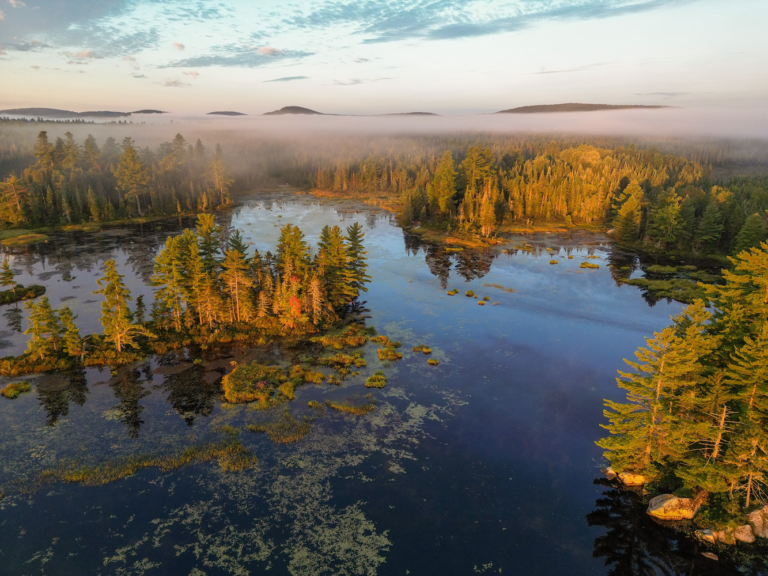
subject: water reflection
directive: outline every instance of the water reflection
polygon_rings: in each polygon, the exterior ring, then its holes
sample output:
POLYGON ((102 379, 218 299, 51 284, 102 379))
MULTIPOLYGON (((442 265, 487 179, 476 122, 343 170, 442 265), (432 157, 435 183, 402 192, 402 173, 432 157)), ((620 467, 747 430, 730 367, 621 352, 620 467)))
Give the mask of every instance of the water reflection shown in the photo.
POLYGON ((80 367, 61 375, 44 375, 35 381, 38 403, 46 412, 46 426, 55 426, 59 419, 65 417, 69 414, 69 408, 70 402, 81 407, 85 404, 89 390, 84 367, 80 367))
POLYGON ((173 410, 181 416, 188 426, 192 427, 197 416, 207 417, 212 414, 217 400, 221 393, 221 387, 218 381, 222 375, 214 372, 205 372, 202 367, 193 367, 180 373, 168 375, 160 388, 167 393, 167 402, 172 406, 173 410))
POLYGON ((605 534, 596 538, 593 547, 593 557, 604 559, 608 576, 718 576, 752 574, 765 574, 768 567, 766 556, 767 549, 759 544, 746 547, 734 546, 724 550, 716 550, 719 560, 704 557, 703 552, 713 552, 708 548, 703 546, 684 529, 660 525, 646 514, 647 502, 638 491, 623 489, 604 479, 598 479, 593 482, 606 488, 595 504, 595 510, 586 516, 589 526, 606 528, 605 534))
POLYGON ((142 381, 142 373, 146 379, 151 379, 151 374, 149 364, 139 369, 134 368, 128 369, 122 369, 108 383, 119 402, 110 412, 114 418, 120 421, 127 427, 130 437, 134 439, 139 438, 139 429, 144 423, 141 416, 144 409, 139 400, 149 395, 150 391, 146 390, 142 381))

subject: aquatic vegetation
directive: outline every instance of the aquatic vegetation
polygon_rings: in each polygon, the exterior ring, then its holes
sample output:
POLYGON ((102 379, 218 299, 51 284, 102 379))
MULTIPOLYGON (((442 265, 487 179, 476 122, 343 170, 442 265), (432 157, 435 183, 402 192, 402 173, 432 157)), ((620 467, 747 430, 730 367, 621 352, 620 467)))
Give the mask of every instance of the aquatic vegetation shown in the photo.
POLYGON ((142 469, 157 468, 163 473, 195 463, 216 461, 222 470, 229 472, 240 471, 253 467, 259 461, 250 451, 241 444, 239 437, 239 430, 225 425, 222 429, 225 437, 222 441, 192 446, 185 449, 176 454, 166 455, 142 455, 119 458, 93 466, 62 463, 59 467, 42 471, 37 483, 57 482, 77 483, 89 486, 101 486, 131 476, 142 469))
POLYGON ((432 350, 431 348, 427 346, 422 344, 422 345, 415 346, 411 349, 415 352, 421 352, 425 354, 426 355, 431 354, 432 350))
POLYGON ((255 433, 266 433, 270 441, 277 444, 294 443, 299 441, 309 434, 313 418, 304 416, 301 421, 296 420, 287 410, 283 414, 274 421, 264 424, 251 424, 246 426, 246 429, 255 433))
POLYGON ((484 296, 483 299, 483 301, 487 302, 490 301, 490 297, 488 296, 484 296))
POLYGON ((569 254, 568 257, 568 259, 573 259, 573 255, 571 254, 569 254))
POLYGON ((584 261, 580 264, 580 268, 587 269, 598 269, 599 265, 584 261))
POLYGON ((465 296, 470 297, 474 297, 475 295, 475 294, 472 290, 468 290, 467 292, 466 290, 465 296))
POLYGON ((458 289, 453 289, 445 293, 448 295, 451 296, 457 295, 459 292, 459 290, 458 289))
POLYGON ((431 358, 427 361, 429 365, 433 366, 437 366, 439 363, 439 361, 437 359, 431 358))
POLYGON ((560 261, 552 259, 554 260, 550 260, 549 263, 550 265, 554 265, 560 263, 558 262, 560 261))
POLYGON ((321 384, 326 376, 321 372, 312 370, 301 365, 293 365, 289 372, 289 379, 294 380, 298 379, 300 384, 302 382, 317 384, 321 384))
POLYGON ((39 285, 34 285, 24 286, 20 284, 16 284, 11 290, 0 291, 0 305, 10 304, 21 301, 35 298, 46 293, 46 287, 39 285))
POLYGON ((385 347, 400 348, 402 345, 400 341, 391 341, 388 337, 383 335, 379 335, 372 338, 371 339, 372 342, 380 343, 385 347))
POLYGON ((339 371, 343 374, 349 374, 351 366, 358 367, 365 367, 367 363, 364 358, 362 352, 356 352, 351 355, 340 353, 330 356, 317 359, 318 364, 332 368, 339 371))
POLYGON ((371 412, 375 409, 376 401, 369 395, 364 398, 368 401, 363 404, 350 401, 340 402, 326 401, 326 405, 332 409, 340 412, 357 416, 362 416, 371 412))
POLYGON ((495 300, 492 304, 492 306, 496 306, 500 305, 500 302, 496 301, 495 300))
POLYGON ((30 233, 32 234, 29 234, 20 235, 0 241, 0 244, 7 246, 25 245, 48 240, 50 238, 45 234, 30 233))
POLYGON ((311 342, 317 342, 321 344, 325 347, 330 347, 340 351, 345 347, 356 348, 364 345, 368 339, 368 335, 376 331, 372 328, 366 328, 362 325, 358 323, 353 323, 346 327, 346 328, 341 334, 326 334, 322 336, 310 338, 311 342))
POLYGON ((29 383, 25 381, 20 382, 16 382, 10 383, 0 390, 0 395, 10 399, 14 399, 23 393, 28 392, 32 389, 29 383))
POLYGON ((680 278, 659 279, 639 278, 633 279, 620 279, 621 283, 638 287, 642 289, 645 298, 654 302, 665 298, 684 303, 691 304, 697 299, 706 298, 707 290, 696 281, 680 278))
POLYGON ((506 287, 500 284, 490 283, 485 283, 484 286, 498 289, 508 293, 515 293, 515 290, 511 288, 506 287))
POLYGON ((478 301, 478 305, 483 306, 487 303, 483 300, 480 301, 478 301))
POLYGON ((327 377, 327 380, 328 384, 339 386, 342 382, 341 378, 338 376, 332 374, 327 377))
POLYGON ((600 259, 600 256, 594 255, 587 255, 586 258, 589 259, 600 259))
MULTIPOLYGON (((678 272, 678 267, 672 266, 662 265, 658 265, 654 264, 649 266, 645 268, 646 273, 656 275, 674 275, 678 272)), ((697 267, 693 267, 694 271, 697 267)))
POLYGON ((387 383, 387 379, 383 371, 379 370, 371 376, 366 379, 365 386, 369 388, 384 388, 387 383))
MULTIPOLYGON (((274 366, 268 366, 254 362, 247 365, 237 367, 234 371, 223 377, 222 384, 226 400, 232 404, 240 403, 256 402, 263 407, 268 406, 275 390, 288 381, 284 369, 274 366)), ((288 390, 281 390, 282 394, 288 390)))
POLYGON ((380 360, 395 361, 403 358, 402 353, 397 352, 396 348, 390 345, 389 347, 377 349, 378 356, 380 360))

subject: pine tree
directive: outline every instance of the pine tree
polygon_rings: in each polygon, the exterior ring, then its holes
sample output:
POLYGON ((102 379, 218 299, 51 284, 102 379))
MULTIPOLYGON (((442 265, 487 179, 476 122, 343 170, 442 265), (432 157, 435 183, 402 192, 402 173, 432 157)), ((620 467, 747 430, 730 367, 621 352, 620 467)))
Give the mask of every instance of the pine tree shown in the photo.
POLYGON ((101 217, 101 212, 98 201, 91 187, 89 186, 87 193, 88 208, 90 216, 91 222, 99 222, 101 217))
POLYGON ((744 224, 735 239, 733 254, 738 255, 744 251, 753 248, 757 248, 766 239, 765 230, 765 225, 763 219, 757 214, 753 214, 747 218, 744 224))
POLYGON ((136 299, 136 306, 135 319, 136 323, 145 326, 146 307, 143 295, 139 295, 136 299))
POLYGON ((128 302, 132 300, 130 293, 123 281, 124 276, 118 273, 115 260, 106 260, 104 276, 96 282, 101 289, 93 293, 103 295, 101 323, 104 328, 104 340, 112 345, 118 353, 122 353, 125 348, 129 347, 138 348, 134 338, 143 330, 133 324, 133 316, 128 306, 128 302))
POLYGON ((117 179, 118 187, 123 193, 124 199, 130 199, 135 198, 138 214, 142 216, 140 197, 149 192, 150 174, 148 168, 144 166, 135 149, 129 142, 123 147, 123 154, 117 167, 114 171, 114 174, 117 179))
POLYGON ((83 345, 78 328, 74 322, 77 317, 73 315, 72 311, 67 306, 63 306, 59 312, 59 316, 63 332, 63 348, 66 353, 71 356, 82 357, 84 353, 83 345))
POLYGON ((252 307, 250 299, 250 290, 253 285, 253 281, 247 274, 249 268, 242 254, 233 250, 225 252, 225 258, 221 265, 224 270, 222 276, 222 280, 229 293, 231 305, 231 315, 234 321, 241 322, 248 322, 252 317, 252 307))
POLYGON ((54 168, 53 153, 53 148, 49 141, 46 131, 40 131, 34 148, 34 154, 36 157, 38 166, 43 169, 54 168))
POLYGON ((196 232, 198 237, 198 241, 206 270, 210 272, 216 269, 218 265, 217 258, 219 255, 219 248, 221 241, 222 228, 215 223, 215 217, 211 214, 199 214, 197 221, 196 232))
POLYGON ((663 195, 651 212, 650 221, 646 235, 647 240, 655 244, 660 248, 665 248, 675 246, 681 226, 679 198, 674 192, 670 192, 663 195))
POLYGON ((44 296, 40 299, 39 303, 27 302, 25 306, 29 313, 29 326, 25 333, 31 335, 28 345, 28 352, 32 355, 39 355, 41 361, 47 355, 58 352, 62 335, 62 328, 58 313, 51 306, 48 297, 44 296))
POLYGON ((638 240, 641 217, 641 203, 643 196, 643 192, 637 181, 633 180, 627 187, 619 199, 617 210, 617 216, 615 222, 615 235, 617 243, 626 245, 634 243, 638 240))
POLYGON ((723 230, 723 217, 718 202, 712 199, 707 205, 696 233, 696 243, 701 251, 707 253, 711 253, 715 251, 720 241, 723 230))
POLYGON ((354 279, 352 271, 349 265, 350 258, 347 245, 339 227, 334 225, 331 229, 327 225, 321 230, 320 240, 318 244, 319 250, 316 264, 318 272, 323 279, 328 300, 335 310, 346 304, 356 297, 357 291, 350 286, 354 279))
POLYGON ((166 323, 162 319, 167 318, 169 326, 180 332, 182 328, 182 316, 185 310, 183 305, 185 293, 182 246, 182 236, 168 237, 164 247, 155 259, 154 272, 150 284, 159 288, 155 293, 154 298, 157 305, 156 312, 161 320, 161 324, 166 323))
POLYGON ((351 278, 350 287, 357 291, 368 291, 364 284, 371 282, 371 277, 367 275, 367 252, 364 248, 363 242, 365 235, 362 227, 359 223, 355 223, 347 228, 347 233, 346 240, 348 248, 349 260, 348 266, 351 273, 351 278))
POLYGON ((234 230, 230 235, 227 241, 227 245, 230 250, 234 250, 242 254, 247 260, 247 245, 245 242, 242 232, 239 230, 234 230))
POLYGON ((14 293, 16 292, 15 288, 16 284, 15 279, 15 274, 11 269, 8 263, 8 259, 5 259, 0 270, 0 285, 7 288, 8 286, 14 293))
POLYGON ((288 267, 299 276, 303 276, 310 264, 310 250, 303 233, 299 228, 290 224, 287 224, 281 228, 281 232, 278 240, 277 253, 277 267, 278 271, 282 272, 288 267))
POLYGON ((456 194, 456 172, 452 156, 451 151, 446 151, 443 155, 435 171, 431 186, 431 190, 435 205, 441 215, 450 216, 454 208, 454 197, 456 194))

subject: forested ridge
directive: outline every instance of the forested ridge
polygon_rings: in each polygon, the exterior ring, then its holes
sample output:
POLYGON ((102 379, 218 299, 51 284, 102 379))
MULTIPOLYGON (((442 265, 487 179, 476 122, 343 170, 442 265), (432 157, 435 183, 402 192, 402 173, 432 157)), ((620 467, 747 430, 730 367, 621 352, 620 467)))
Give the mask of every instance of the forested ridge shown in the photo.
POLYGON ((154 151, 148 147, 139 148, 131 137, 126 137, 119 143, 111 136, 100 144, 90 133, 81 144, 70 131, 50 142, 47 131, 39 131, 33 150, 34 163, 22 170, 16 170, 0 184, 0 221, 6 226, 52 226, 104 222, 135 217, 195 213, 230 204, 231 180, 227 178, 220 146, 212 154, 199 139, 192 146, 179 133, 172 141, 163 143, 154 151))

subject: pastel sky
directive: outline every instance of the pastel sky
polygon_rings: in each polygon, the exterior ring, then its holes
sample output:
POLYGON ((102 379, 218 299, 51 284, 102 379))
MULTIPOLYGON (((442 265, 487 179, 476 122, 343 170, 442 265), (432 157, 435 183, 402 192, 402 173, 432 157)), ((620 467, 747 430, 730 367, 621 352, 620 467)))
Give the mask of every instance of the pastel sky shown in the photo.
POLYGON ((77 110, 131 110, 155 108, 188 114, 233 109, 254 115, 287 105, 300 105, 331 113, 374 113, 420 111, 457 114, 492 111, 529 104, 569 102, 668 104, 692 108, 758 109, 768 104, 768 0, 456 0, 176 1, 140 0, 0 0, 0 108, 41 106, 77 110))

